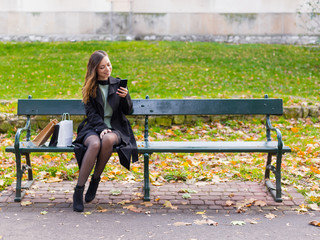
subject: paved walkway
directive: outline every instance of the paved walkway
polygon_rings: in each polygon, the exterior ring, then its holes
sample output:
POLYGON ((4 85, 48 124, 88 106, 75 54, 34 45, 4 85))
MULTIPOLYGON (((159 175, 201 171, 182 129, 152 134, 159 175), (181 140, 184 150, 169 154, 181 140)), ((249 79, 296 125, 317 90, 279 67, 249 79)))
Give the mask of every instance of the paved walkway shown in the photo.
MULTIPOLYGON (((186 213, 192 211, 205 211, 208 213, 225 213, 244 212, 252 210, 257 211, 295 211, 304 201, 304 197, 291 187, 283 187, 283 197, 284 201, 281 203, 276 203, 270 194, 262 183, 233 181, 213 184, 202 182, 192 184, 180 183, 170 183, 160 186, 151 186, 151 202, 143 202, 143 182, 100 182, 96 198, 93 202, 85 205, 85 211, 116 211, 154 213, 166 213, 175 212, 186 213), (113 190, 120 190, 118 193, 113 190)), ((75 182, 67 181, 52 183, 48 183, 36 181, 20 203, 14 202, 15 191, 13 185, 0 193, 0 207, 3 211, 13 209, 16 211, 30 211, 41 208, 47 210, 52 209, 59 210, 63 209, 72 211, 72 199, 75 182)))

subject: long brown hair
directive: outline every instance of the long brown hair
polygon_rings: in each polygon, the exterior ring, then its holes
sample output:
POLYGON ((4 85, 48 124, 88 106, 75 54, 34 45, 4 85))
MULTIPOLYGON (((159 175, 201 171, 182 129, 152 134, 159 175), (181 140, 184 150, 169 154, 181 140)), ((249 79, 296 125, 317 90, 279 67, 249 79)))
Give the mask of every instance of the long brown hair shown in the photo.
POLYGON ((84 85, 82 89, 83 101, 85 104, 88 103, 89 99, 90 96, 94 98, 96 97, 96 92, 98 84, 97 83, 97 68, 104 57, 108 56, 108 54, 102 50, 98 50, 93 53, 90 57, 87 66, 87 71, 85 77, 85 81, 84 85))

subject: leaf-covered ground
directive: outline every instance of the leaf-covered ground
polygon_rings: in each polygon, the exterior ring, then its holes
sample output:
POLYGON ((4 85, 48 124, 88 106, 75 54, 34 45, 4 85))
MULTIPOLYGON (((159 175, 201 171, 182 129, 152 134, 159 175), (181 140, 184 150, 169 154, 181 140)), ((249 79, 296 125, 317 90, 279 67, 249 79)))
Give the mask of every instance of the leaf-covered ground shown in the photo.
MULTIPOLYGON (((190 182, 203 181, 222 181, 226 180, 263 181, 266 158, 266 154, 258 153, 225 154, 227 153, 205 154, 200 153, 190 154, 175 153, 177 154, 152 154, 150 161, 151 184, 158 185, 173 181, 186 181, 190 182)), ((320 205, 320 127, 320 118, 291 120, 286 119, 282 118, 273 118, 273 125, 281 130, 285 144, 291 147, 292 153, 284 155, 282 166, 282 184, 295 186, 305 197, 308 203, 315 203, 320 205)), ((255 118, 251 119, 238 119, 219 120, 209 123, 198 122, 194 125, 177 125, 167 128, 156 126, 150 126, 150 141, 165 140, 172 141, 183 140, 238 141, 265 140, 265 134, 264 119, 255 118)), ((33 154, 32 162, 34 175, 38 181, 43 180, 50 182, 76 179, 78 175, 78 169, 74 154, 70 153, 33 154)), ((115 153, 107 165, 103 175, 103 181, 143 181, 143 157, 140 155, 140 161, 132 165, 131 171, 128 171, 119 164, 117 155, 115 153)), ((0 190, 11 184, 15 179, 15 158, 13 154, 3 152, 6 146, 13 145, 14 137, 11 133, 0 135, 0 190)), ((143 140, 143 126, 134 125, 133 129, 137 140, 143 140)))

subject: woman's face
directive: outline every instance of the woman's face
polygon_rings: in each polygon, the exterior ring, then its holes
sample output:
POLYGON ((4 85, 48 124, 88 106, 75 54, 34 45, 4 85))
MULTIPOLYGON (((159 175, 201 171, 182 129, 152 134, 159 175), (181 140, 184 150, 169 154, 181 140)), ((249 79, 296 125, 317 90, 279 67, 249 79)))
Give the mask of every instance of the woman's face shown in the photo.
POLYGON ((112 70, 112 66, 110 61, 108 57, 109 56, 105 56, 101 61, 97 69, 98 80, 108 80, 108 79, 111 74, 112 70))

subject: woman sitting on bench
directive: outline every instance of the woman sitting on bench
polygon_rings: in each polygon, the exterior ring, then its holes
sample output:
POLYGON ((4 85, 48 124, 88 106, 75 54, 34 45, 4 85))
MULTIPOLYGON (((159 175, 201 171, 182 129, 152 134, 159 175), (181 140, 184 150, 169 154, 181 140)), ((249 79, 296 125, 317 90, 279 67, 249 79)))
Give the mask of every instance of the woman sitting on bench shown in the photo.
POLYGON ((126 119, 125 114, 131 114, 133 105, 127 87, 120 87, 120 79, 111 77, 112 65, 106 52, 102 51, 95 51, 91 56, 88 62, 84 85, 82 91, 86 114, 87 118, 79 125, 77 138, 74 142, 77 161, 80 169, 79 176, 73 197, 73 207, 74 211, 81 212, 84 210, 83 199, 84 186, 93 168, 94 170, 88 189, 85 195, 85 201, 90 202, 95 198, 96 192, 105 166, 112 154, 115 145, 122 165, 130 170, 130 158, 134 162, 138 160, 138 155, 136 143, 129 121, 126 119))

